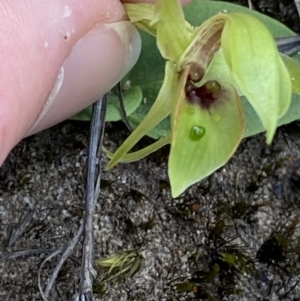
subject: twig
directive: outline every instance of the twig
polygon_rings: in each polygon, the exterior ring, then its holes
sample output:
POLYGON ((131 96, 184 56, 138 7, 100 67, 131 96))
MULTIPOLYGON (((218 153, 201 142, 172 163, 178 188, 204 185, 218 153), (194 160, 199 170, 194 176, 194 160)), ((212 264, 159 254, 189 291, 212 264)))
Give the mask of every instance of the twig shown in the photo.
POLYGON ((295 0, 295 4, 300 18, 300 0, 295 0))
POLYGON ((42 298, 44 301, 48 301, 48 296, 45 295, 41 286, 41 272, 45 263, 54 257, 62 252, 62 249, 58 249, 48 256, 42 263, 39 268, 38 273, 38 285, 41 296, 42 294, 42 298))
POLYGON ((32 220, 36 212, 36 211, 34 208, 33 210, 29 210, 27 214, 24 217, 18 226, 18 228, 14 231, 12 233, 9 240, 8 245, 8 251, 10 251, 10 249, 17 240, 24 232, 25 230, 32 220))
POLYGON ((92 283, 93 283, 91 275, 96 276, 92 265, 93 263, 93 228, 92 221, 96 200, 99 194, 100 190, 98 187, 100 183, 100 154, 97 155, 101 150, 104 127, 106 103, 106 96, 94 103, 93 112, 93 116, 91 124, 91 129, 89 151, 86 191, 86 210, 84 223, 81 224, 76 234, 65 250, 58 250, 54 252, 47 258, 43 262, 40 267, 38 275, 38 284, 43 300, 47 301, 51 290, 54 284, 58 274, 63 264, 70 256, 82 233, 84 234, 82 263, 81 270, 80 300, 93 300, 92 289, 92 283), (55 256, 63 252, 63 253, 51 276, 46 288, 45 291, 42 290, 40 282, 40 274, 44 264, 55 256), (98 177, 95 175, 99 173, 98 177))
POLYGON ((49 281, 48 282, 47 286, 44 292, 43 292, 41 287, 40 284, 40 274, 41 268, 44 263, 45 262, 52 258, 53 256, 51 255, 47 258, 44 261, 40 267, 38 276, 38 280, 40 292, 44 300, 45 301, 47 301, 51 290, 54 285, 56 279, 61 268, 65 262, 69 257, 83 232, 83 224, 81 224, 74 237, 65 250, 61 250, 58 254, 63 252, 58 263, 53 271, 49 281))
POLYGON ((127 116, 127 114, 125 108, 122 92, 121 86, 120 82, 117 84, 118 96, 120 107, 120 111, 122 119, 122 120, 125 124, 130 132, 134 131, 131 125, 127 116))
POLYGON ((300 51, 300 36, 291 36, 293 37, 276 38, 276 43, 279 51, 284 54, 290 56, 295 54, 300 51))
POLYGON ((253 8, 252 1, 250 0, 248 0, 248 6, 251 11, 253 8))
POLYGON ((95 205, 96 204, 95 191, 97 189, 96 184, 99 183, 99 178, 101 170, 100 161, 102 142, 104 130, 106 107, 106 94, 102 99, 98 100, 93 106, 93 114, 91 124, 89 151, 87 176, 86 197, 86 205, 84 227, 83 253, 82 260, 80 283, 79 300, 93 300, 93 279, 96 275, 96 272, 93 268, 93 227, 92 222, 95 205), (95 175, 98 173, 99 176, 95 175))
POLYGON ((17 252, 10 253, 3 255, 0 259, 0 263, 6 260, 10 259, 14 259, 20 257, 25 257, 30 256, 36 254, 47 253, 51 253, 55 251, 54 249, 34 249, 30 250, 17 251, 17 252))

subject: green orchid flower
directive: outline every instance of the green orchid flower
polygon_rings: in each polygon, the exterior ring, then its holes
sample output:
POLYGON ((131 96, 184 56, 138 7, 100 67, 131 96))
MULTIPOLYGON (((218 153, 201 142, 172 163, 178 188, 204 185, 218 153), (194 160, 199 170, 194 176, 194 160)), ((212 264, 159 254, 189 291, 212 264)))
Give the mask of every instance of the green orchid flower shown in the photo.
POLYGON ((162 56, 166 59, 165 76, 164 81, 156 100, 149 113, 115 153, 106 152, 111 159, 107 167, 108 170, 118 163, 139 160, 167 144, 171 144, 168 169, 171 186, 172 196, 177 197, 188 187, 204 178, 225 164, 234 153, 243 137, 245 128, 243 108, 239 95, 244 95, 255 110, 266 130, 267 143, 271 142, 275 133, 278 119, 286 113, 291 101, 292 90, 299 90, 300 75, 293 62, 287 59, 285 64, 268 29, 257 19, 249 15, 238 13, 225 14, 221 13, 211 18, 198 27, 193 28, 185 19, 179 0, 158 0, 155 5, 147 4, 127 4, 125 7, 132 22, 140 28, 157 37, 157 45, 162 56), (152 129, 170 115, 171 117, 171 135, 162 138, 140 151, 129 153, 133 146, 152 129))

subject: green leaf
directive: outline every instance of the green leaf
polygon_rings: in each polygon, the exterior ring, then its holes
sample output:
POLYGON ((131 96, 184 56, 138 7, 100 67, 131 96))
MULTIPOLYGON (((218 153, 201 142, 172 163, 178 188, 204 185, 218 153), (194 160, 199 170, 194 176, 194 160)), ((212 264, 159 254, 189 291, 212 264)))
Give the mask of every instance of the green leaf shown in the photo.
MULTIPOLYGON (((153 81, 148 83, 146 82, 140 86, 144 94, 148 96, 143 99, 142 104, 128 117, 133 128, 136 128, 143 120, 150 110, 157 96, 157 93, 162 85, 162 81, 157 82, 153 81)), ((166 117, 163 121, 159 123, 156 127, 148 132, 147 135, 148 136, 155 139, 169 135, 170 131, 170 118, 166 117)))
MULTIPOLYGON (((154 102, 159 91, 160 85, 158 84, 163 82, 165 61, 161 56, 157 48, 155 38, 147 34, 142 32, 141 35, 143 43, 142 51, 139 61, 129 74, 127 78, 131 83, 132 86, 136 85, 141 87, 144 96, 147 100, 146 105, 142 104, 140 108, 131 115, 137 123, 143 120, 149 109, 154 102)), ((292 36, 296 34, 284 25, 275 20, 244 7, 228 3, 216 1, 207 1, 195 0, 184 8, 186 18, 192 25, 197 26, 201 24, 209 18, 217 14, 222 11, 247 13, 261 20, 270 31, 274 37, 292 36)), ((257 115, 247 100, 241 96, 245 110, 246 128, 245 137, 251 136, 265 130, 257 115)), ((300 96, 293 94, 291 107, 284 116, 278 121, 278 125, 285 124, 300 118, 300 110, 299 106, 300 96)), ((166 136, 170 133, 169 120, 165 120, 163 124, 159 125, 163 128, 157 127, 151 132, 151 136, 155 138, 163 135, 166 136)), ((300 55, 293 55, 293 59, 300 62, 300 55)))
POLYGON ((294 93, 299 94, 300 94, 300 63, 293 59, 287 56, 282 54, 282 58, 284 63, 288 70, 292 81, 292 89, 294 93))
MULTIPOLYGON (((260 119, 259 118, 251 105, 246 98, 242 96, 241 99, 246 113, 245 117, 246 121, 246 128, 244 137, 249 137, 257 134, 262 132, 263 130, 263 126, 260 119)), ((281 126, 282 125, 287 124, 300 118, 300 107, 299 102, 300 100, 299 95, 293 94, 292 97, 292 101, 290 106, 286 114, 278 120, 277 125, 277 126, 281 126)))
MULTIPOLYGON (((123 98, 125 109, 127 116, 132 114, 140 106, 143 97, 142 92, 140 87, 134 86, 136 87, 132 87, 123 93, 123 98)), ((110 94, 108 98, 106 117, 105 120, 108 121, 117 121, 122 119, 119 102, 118 96, 114 95, 115 94, 110 94)), ((85 109, 69 119, 87 121, 91 120, 92 114, 92 106, 90 106, 85 109)))
POLYGON ((75 115, 69 118, 72 120, 86 121, 90 121, 92 116, 92 106, 90 106, 86 108, 75 115))
MULTIPOLYGON (((225 164, 235 151, 243 136, 244 128, 244 119, 241 102, 237 93, 233 87, 225 83, 220 80, 221 88, 216 101, 212 103, 208 109, 201 108, 197 105, 191 105, 183 98, 178 105, 177 112, 176 126, 173 127, 172 136, 171 149, 169 158, 168 171, 171 184, 172 196, 176 197, 193 184, 204 178, 225 164)), ((208 79, 215 74, 210 73, 205 80, 208 79)))

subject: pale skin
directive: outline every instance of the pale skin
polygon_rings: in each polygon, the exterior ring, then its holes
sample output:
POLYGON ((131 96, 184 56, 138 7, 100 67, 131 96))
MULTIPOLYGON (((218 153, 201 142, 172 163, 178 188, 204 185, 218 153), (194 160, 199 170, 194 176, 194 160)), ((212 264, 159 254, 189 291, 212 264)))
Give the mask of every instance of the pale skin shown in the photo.
MULTIPOLYGON (((107 92, 130 70, 137 60, 141 47, 139 35, 133 26, 128 20, 122 4, 119 0, 21 0, 16 1, 0 0, 0 17, 1 21, 0 40, 0 52, 1 60, 0 77, 1 81, 0 90, 0 167, 12 148, 23 138, 60 122, 92 103, 99 97, 107 92), (50 91, 56 86, 50 98, 50 91), (64 76, 59 72, 64 68, 64 76)), ((142 2, 142 0, 131 0, 130 2, 142 2)), ((191 0, 183 0, 184 5, 191 0)))

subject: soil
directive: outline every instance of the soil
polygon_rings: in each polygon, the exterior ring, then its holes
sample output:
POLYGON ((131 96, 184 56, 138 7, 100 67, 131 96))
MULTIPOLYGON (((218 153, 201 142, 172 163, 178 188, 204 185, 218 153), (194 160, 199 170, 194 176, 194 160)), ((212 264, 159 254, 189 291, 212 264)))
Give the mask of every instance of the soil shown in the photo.
POLYGON ((295 1, 293 0, 243 0, 231 1, 229 0, 225 2, 237 3, 244 6, 249 7, 249 3, 251 2, 254 9, 271 17, 285 24, 294 31, 299 34, 300 32, 300 20, 298 12, 296 8, 295 1))
MULTIPOLYGON (((170 301, 189 300, 270 300, 300 300, 299 274, 300 270, 300 195, 300 122, 295 122, 279 129, 271 146, 266 145, 264 134, 244 140, 228 164, 203 181, 193 186, 177 199, 171 198, 167 172, 168 147, 138 162, 120 165, 108 172, 103 172, 100 195, 94 217, 95 258, 99 259, 115 253, 119 254, 127 250, 137 251, 136 262, 142 257, 142 265, 135 268, 134 276, 108 282, 106 289, 102 285, 106 272, 95 265, 98 275, 94 282, 96 300, 148 300, 170 301)), ((23 140, 11 153, 0 171, 0 300, 42 300, 38 287, 38 271, 44 259, 55 250, 64 248, 72 238, 80 224, 83 213, 85 188, 85 176, 89 130, 89 123, 67 121, 41 133, 23 140), (22 256, 16 252, 32 250, 22 256)), ((81 245, 79 244, 59 274, 55 287, 51 292, 49 300, 74 300, 78 291, 81 245)), ((286 22, 299 33, 299 19, 292 1, 253 1, 255 8, 286 22)), ((107 124, 104 145, 113 151, 129 135, 122 123, 107 124)), ((41 284, 43 288, 60 256, 55 256, 41 269, 41 284)), ((151 139, 144 139, 139 146, 148 145, 151 139)), ((107 158, 102 155, 102 163, 107 164, 107 158)), ((246 5, 249 1, 238 1, 246 5)))

